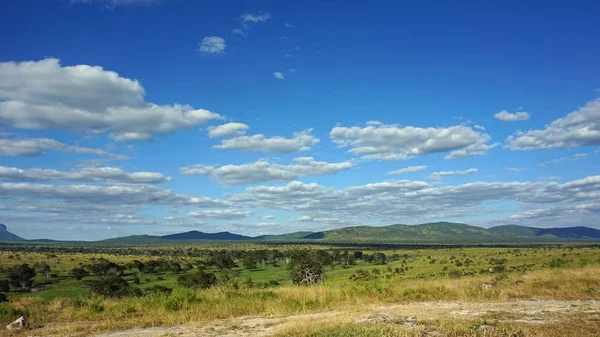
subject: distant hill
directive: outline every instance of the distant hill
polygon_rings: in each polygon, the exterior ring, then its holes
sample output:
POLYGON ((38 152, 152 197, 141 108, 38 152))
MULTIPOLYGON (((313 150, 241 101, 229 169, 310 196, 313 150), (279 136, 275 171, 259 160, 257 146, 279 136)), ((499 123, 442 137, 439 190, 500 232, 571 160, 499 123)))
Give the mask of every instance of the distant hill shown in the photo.
MULTIPOLYGON (((366 226, 349 227, 317 232, 295 232, 277 235, 263 235, 254 237, 236 234, 228 232, 206 233, 198 231, 191 231, 161 236, 141 235, 135 235, 98 241, 104 244, 164 244, 185 241, 252 241, 256 242, 265 241, 275 242, 282 241, 308 242, 369 243, 418 243, 429 244, 462 243, 476 244, 509 243, 561 242, 570 241, 591 241, 600 240, 600 230, 587 227, 540 228, 511 225, 506 225, 494 227, 488 229, 461 223, 443 222, 436 222, 416 225, 407 225, 399 224, 378 227, 366 226)), ((25 240, 7 231, 5 226, 0 224, 0 240, 7 241, 41 242, 45 240, 25 240)), ((61 241, 47 241, 51 243, 61 241)))
POLYGON ((23 241, 24 239, 8 231, 6 226, 4 224, 0 224, 0 240, 9 241, 23 241))
POLYGON ((513 225, 506 225, 504 226, 499 226, 491 228, 488 230, 507 238, 522 238, 531 239, 535 238, 548 239, 600 239, 600 230, 581 226, 576 227, 554 228, 540 228, 528 227, 513 225))
POLYGON ((305 231, 301 231, 299 232, 294 232, 285 234, 273 235, 263 235, 254 237, 253 239, 258 240, 269 240, 273 241, 280 240, 284 240, 303 239, 308 236, 314 233, 315 232, 305 231))
POLYGON ((245 236, 228 232, 208 233, 197 231, 189 231, 189 232, 167 235, 161 237, 162 239, 169 240, 213 240, 217 241, 220 240, 229 241, 252 240, 252 237, 245 236))
POLYGON ((367 241, 382 242, 441 242, 449 240, 457 241, 489 242, 499 238, 499 235, 480 227, 472 226, 460 223, 440 222, 415 225, 406 225, 398 224, 380 227, 360 226, 343 228, 313 233, 305 237, 305 239, 319 239, 325 241, 363 242, 367 241))

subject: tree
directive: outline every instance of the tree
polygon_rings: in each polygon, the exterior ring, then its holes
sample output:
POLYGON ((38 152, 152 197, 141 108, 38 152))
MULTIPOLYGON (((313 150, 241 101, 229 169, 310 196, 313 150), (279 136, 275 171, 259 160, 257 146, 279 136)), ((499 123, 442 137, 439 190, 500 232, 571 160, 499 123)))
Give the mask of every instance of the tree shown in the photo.
POLYGON ((92 294, 100 296, 109 297, 115 297, 138 296, 142 294, 140 289, 129 286, 128 282, 124 279, 118 276, 108 276, 95 280, 91 280, 87 282, 92 294))
POLYGON ((0 303, 8 302, 7 296, 4 293, 0 292, 0 303))
POLYGON ((51 268, 47 263, 43 262, 38 262, 34 264, 34 268, 36 271, 38 273, 44 276, 46 279, 50 277, 51 273, 51 268))
POLYGON ((315 253, 307 250, 298 250, 292 252, 290 261, 288 267, 293 284, 312 285, 324 280, 325 276, 325 269, 322 263, 315 253))
POLYGON ((15 266, 9 269, 9 276, 10 282, 14 287, 29 288, 33 285, 33 279, 36 274, 34 269, 30 268, 28 264, 23 264, 18 266, 15 266))
POLYGON ((0 280, 0 292, 8 292, 10 289, 10 284, 8 280, 0 280))
POLYGON ((212 287, 216 284, 216 278, 215 274, 203 271, 204 270, 199 270, 194 273, 180 276, 178 280, 179 285, 186 287, 193 288, 200 288, 204 289, 212 287))
POLYGON ((258 259, 252 254, 247 253, 243 259, 242 258, 242 263, 246 269, 251 270, 256 269, 257 267, 258 259))
POLYGON ((80 280, 84 278, 85 277, 89 276, 89 272, 85 269, 80 267, 76 268, 73 268, 70 273, 72 277, 76 279, 76 280, 80 280))
POLYGON ((383 265, 387 263, 386 262, 387 258, 385 254, 380 252, 375 252, 377 253, 373 253, 371 257, 372 262, 379 265, 383 265))

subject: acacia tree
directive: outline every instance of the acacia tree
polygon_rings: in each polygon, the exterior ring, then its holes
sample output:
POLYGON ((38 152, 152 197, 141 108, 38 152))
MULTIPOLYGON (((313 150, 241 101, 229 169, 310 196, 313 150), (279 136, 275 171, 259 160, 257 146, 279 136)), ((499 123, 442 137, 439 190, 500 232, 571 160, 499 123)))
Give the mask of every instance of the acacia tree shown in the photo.
POLYGON ((10 282, 14 287, 29 288, 33 285, 33 279, 36 274, 34 269, 30 268, 28 264, 23 264, 18 266, 15 266, 9 269, 9 276, 10 282))
POLYGON ((325 268, 321 260, 315 253, 307 250, 299 250, 291 252, 290 261, 288 265, 288 269, 293 283, 303 285, 312 285, 324 280, 325 276, 325 268))

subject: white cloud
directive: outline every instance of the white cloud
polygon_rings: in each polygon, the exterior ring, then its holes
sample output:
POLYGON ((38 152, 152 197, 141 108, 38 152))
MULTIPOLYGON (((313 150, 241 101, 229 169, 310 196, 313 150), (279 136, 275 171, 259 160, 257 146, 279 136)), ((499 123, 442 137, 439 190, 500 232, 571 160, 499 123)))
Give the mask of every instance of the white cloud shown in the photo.
POLYGON ((79 133, 100 133, 111 132, 111 137, 116 140, 130 140, 151 139, 154 134, 165 134, 203 124, 214 119, 221 119, 221 115, 202 109, 194 109, 187 105, 157 105, 144 101, 145 91, 138 81, 121 77, 115 72, 107 71, 102 68, 83 65, 62 67, 57 59, 46 59, 41 61, 23 62, 19 63, 9 62, 0 63, 0 121, 14 128, 27 129, 59 129, 79 133))
POLYGON ((188 215, 195 218, 208 219, 240 219, 248 217, 250 213, 247 211, 243 211, 231 209, 225 209, 221 210, 206 210, 189 212, 188 215))
POLYGON ((478 172, 478 168, 471 168, 466 170, 460 171, 444 171, 434 172, 429 175, 430 180, 431 179, 438 179, 459 175, 464 175, 473 174, 478 172))
POLYGON ((232 28, 232 33, 236 35, 245 36, 249 35, 248 34, 247 31, 244 30, 239 28, 234 28, 233 30, 232 28))
POLYGON ((451 152, 444 158, 453 159, 481 155, 498 144, 486 144, 492 139, 489 135, 478 132, 467 126, 457 126, 433 128, 424 128, 408 126, 402 127, 395 125, 375 124, 371 121, 369 126, 361 127, 357 126, 349 127, 336 126, 330 131, 330 139, 340 147, 350 147, 349 153, 361 156, 361 158, 369 160, 392 160, 407 159, 417 156, 434 153, 451 152))
POLYGON ((227 137, 240 136, 244 135, 249 128, 249 126, 245 124, 241 123, 228 123, 223 125, 207 127, 209 138, 214 138, 227 137))
POLYGON ((284 25, 284 27, 289 28, 295 28, 295 25, 291 24, 287 22, 285 22, 284 25))
POLYGON ((51 169, 42 169, 38 168, 22 169, 11 167, 0 166, 0 180, 25 181, 67 181, 88 182, 103 181, 138 184, 139 183, 161 183, 170 181, 171 178, 155 172, 137 172, 129 173, 122 169, 113 167, 83 168, 77 169, 70 171, 62 171, 51 169))
POLYGON ((267 216, 263 216, 262 219, 265 220, 271 220, 277 218, 273 215, 265 215, 267 216))
POLYGON ((226 165, 218 167, 203 165, 197 165, 181 168, 180 172, 185 175, 203 175, 208 176, 220 183, 230 185, 247 184, 271 181, 291 181, 304 176, 309 176, 326 175, 350 169, 354 165, 350 162, 330 163, 317 161, 312 157, 300 157, 294 159, 295 164, 286 165, 273 163, 266 160, 262 160, 252 163, 240 165, 226 165))
POLYGON ((260 13, 262 14, 254 13, 245 13, 241 15, 242 25, 246 26, 257 23, 265 22, 268 20, 272 17, 270 13, 260 13))
POLYGON ((507 110, 503 110, 493 115, 495 116, 493 117, 499 120, 507 122, 520 121, 528 120, 530 118, 531 114, 527 112, 521 112, 511 113, 507 110))
POLYGON ((242 136, 234 138, 222 140, 221 144, 213 146, 213 148, 220 149, 235 150, 239 150, 251 152, 282 153, 287 153, 299 151, 306 151, 310 150, 312 146, 318 143, 320 140, 312 135, 312 129, 308 129, 300 132, 296 132, 292 138, 276 137, 269 138, 262 134, 258 134, 250 136, 242 136))
POLYGON ((388 172, 387 171, 386 175, 395 175, 399 174, 412 173, 422 171, 428 168, 428 166, 410 166, 405 168, 388 172))
POLYGON ((600 98, 587 103, 584 107, 552 122, 543 129, 539 130, 532 130, 524 132, 520 131, 511 136, 507 139, 508 147, 513 150, 533 150, 557 148, 572 148, 578 146, 595 146, 600 145, 600 98))
POLYGON ((273 77, 280 80, 284 80, 285 79, 285 75, 281 72, 274 72, 273 75, 273 77))
POLYGON ((104 150, 84 147, 76 145, 68 145, 49 138, 0 138, 0 156, 37 156, 50 151, 71 152, 75 153, 92 154, 108 157, 114 160, 125 160, 130 158, 124 155, 110 153, 104 150))
POLYGON ((200 53, 207 54, 213 54, 215 55, 224 53, 227 46, 225 39, 221 37, 215 36, 208 36, 203 38, 200 44, 199 49, 200 53))
POLYGON ((180 206, 185 205, 203 207, 223 207, 229 203, 205 197, 193 197, 182 195, 150 185, 138 184, 126 184, 111 186, 83 185, 57 185, 26 183, 0 182, 0 195, 4 198, 14 199, 19 198, 26 199, 28 203, 34 200, 41 200, 45 201, 56 200, 80 203, 92 203, 104 205, 167 205, 180 206))
POLYGON ((568 162, 573 162, 586 157, 589 155, 586 153, 579 153, 571 156, 561 157, 539 163, 538 166, 542 167, 546 167, 552 165, 557 165, 562 164, 568 162))
POLYGON ((511 167, 504 167, 505 170, 513 172, 521 172, 525 170, 523 168, 511 167))

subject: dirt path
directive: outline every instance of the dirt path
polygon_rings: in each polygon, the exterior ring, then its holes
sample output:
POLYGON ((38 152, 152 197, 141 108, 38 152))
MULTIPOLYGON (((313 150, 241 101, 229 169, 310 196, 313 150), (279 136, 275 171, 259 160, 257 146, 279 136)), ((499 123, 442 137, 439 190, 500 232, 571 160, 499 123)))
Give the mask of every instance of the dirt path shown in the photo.
POLYGON ((388 322, 401 319, 405 321, 404 326, 416 326, 416 320, 447 319, 489 317, 499 320, 517 322, 528 324, 536 324, 560 321, 563 317, 573 314, 582 314, 594 316, 600 319, 600 301, 515 300, 517 301, 472 303, 464 302, 427 302, 411 303, 382 306, 368 306, 359 308, 355 310, 333 311, 273 318, 269 317, 240 317, 216 321, 208 325, 201 326, 192 324, 178 327, 162 328, 134 329, 100 334, 94 337, 132 337, 136 336, 153 337, 165 337, 169 336, 192 337, 206 336, 211 337, 232 337, 236 336, 247 337, 255 337, 270 336, 286 326, 307 322, 316 324, 327 321, 340 322, 367 322, 371 323, 388 322))

